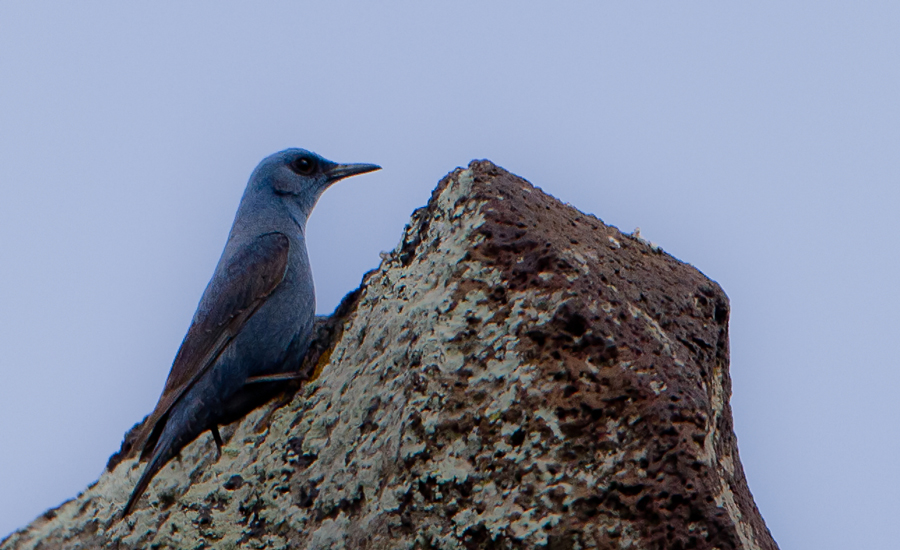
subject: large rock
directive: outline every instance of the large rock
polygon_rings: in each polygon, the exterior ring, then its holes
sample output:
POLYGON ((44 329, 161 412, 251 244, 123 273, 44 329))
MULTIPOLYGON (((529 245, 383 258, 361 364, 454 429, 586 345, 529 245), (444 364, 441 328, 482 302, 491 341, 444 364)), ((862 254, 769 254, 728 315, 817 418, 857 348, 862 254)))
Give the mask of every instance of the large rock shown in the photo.
POLYGON ((226 450, 218 461, 212 439, 204 434, 156 477, 132 516, 122 521, 118 516, 141 470, 126 445, 97 483, 2 542, 2 549, 51 548, 506 548, 777 549, 753 502, 739 460, 729 404, 728 299, 719 287, 692 267, 557 200, 484 160, 453 172, 440 183, 427 206, 415 212, 401 242, 321 330, 322 358, 306 365, 313 379, 298 391, 260 409, 226 430, 226 450))

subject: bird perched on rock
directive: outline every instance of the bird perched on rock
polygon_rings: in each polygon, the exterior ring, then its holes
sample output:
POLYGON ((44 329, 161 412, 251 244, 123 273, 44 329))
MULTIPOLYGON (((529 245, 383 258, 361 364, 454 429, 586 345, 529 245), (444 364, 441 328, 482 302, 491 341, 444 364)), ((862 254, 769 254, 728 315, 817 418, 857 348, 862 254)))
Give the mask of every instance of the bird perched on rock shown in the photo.
POLYGON ((265 158, 252 173, 242 198, 223 254, 207 287, 175 359, 158 404, 139 432, 135 446, 149 462, 122 513, 127 517, 155 474, 186 445, 209 429, 222 452, 218 426, 235 421, 274 393, 280 380, 291 377, 290 373, 298 368, 310 345, 315 317, 315 293, 305 240, 305 224, 319 197, 333 183, 347 177, 381 169, 373 164, 336 164, 304 149, 288 149, 265 158))

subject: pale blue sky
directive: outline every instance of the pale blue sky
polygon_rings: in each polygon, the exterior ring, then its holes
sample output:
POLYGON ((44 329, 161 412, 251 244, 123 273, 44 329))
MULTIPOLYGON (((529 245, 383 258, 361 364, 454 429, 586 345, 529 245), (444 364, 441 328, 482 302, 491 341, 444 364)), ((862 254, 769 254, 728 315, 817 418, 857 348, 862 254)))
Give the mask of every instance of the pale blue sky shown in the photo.
POLYGON ((398 240, 409 215, 445 173, 476 158, 489 158, 560 198, 628 232, 640 225, 643 235, 720 283, 731 298, 733 406, 741 457, 756 501, 781 549, 895 548, 899 476, 897 325, 900 214, 900 6, 891 2, 826 2, 727 3, 446 3, 212 3, 0 3, 0 473, 0 538, 81 490, 98 476, 126 430, 152 409, 199 297, 217 261, 247 177, 260 158, 291 145, 308 148, 336 161, 379 163, 384 171, 345 181, 327 192, 310 220, 309 241, 321 312, 328 312, 398 240))

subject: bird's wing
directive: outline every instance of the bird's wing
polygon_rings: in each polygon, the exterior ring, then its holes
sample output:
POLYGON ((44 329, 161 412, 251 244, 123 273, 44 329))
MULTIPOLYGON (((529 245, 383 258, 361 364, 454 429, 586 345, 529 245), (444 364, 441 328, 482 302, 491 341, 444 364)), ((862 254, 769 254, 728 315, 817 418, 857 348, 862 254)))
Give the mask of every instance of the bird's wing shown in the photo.
POLYGON ((158 404, 145 423, 135 443, 135 449, 142 449, 142 459, 150 454, 165 422, 160 422, 179 399, 210 367, 257 309, 261 306, 283 280, 287 269, 290 244, 288 237, 281 233, 273 232, 262 235, 238 251, 214 277, 209 289, 210 303, 206 308, 202 302, 177 354, 158 404))

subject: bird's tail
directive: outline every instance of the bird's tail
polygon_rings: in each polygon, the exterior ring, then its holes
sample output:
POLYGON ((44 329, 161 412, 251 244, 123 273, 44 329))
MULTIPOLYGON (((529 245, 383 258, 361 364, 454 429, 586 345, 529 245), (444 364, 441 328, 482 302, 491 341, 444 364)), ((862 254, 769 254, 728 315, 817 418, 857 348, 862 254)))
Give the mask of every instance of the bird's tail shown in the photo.
POLYGON ((142 474, 122 512, 122 518, 127 517, 132 511, 137 502, 143 494, 155 475, 168 461, 173 455, 172 451, 173 442, 170 434, 164 434, 162 438, 158 441, 151 458, 142 474))

